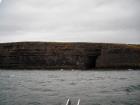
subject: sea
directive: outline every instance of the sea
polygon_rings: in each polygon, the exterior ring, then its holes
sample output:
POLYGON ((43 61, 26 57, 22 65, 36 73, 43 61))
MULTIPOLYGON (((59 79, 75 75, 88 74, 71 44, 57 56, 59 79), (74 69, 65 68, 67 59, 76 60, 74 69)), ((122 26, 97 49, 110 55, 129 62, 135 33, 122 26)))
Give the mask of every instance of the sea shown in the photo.
POLYGON ((65 70, 61 69, 63 70, 52 70, 54 71, 48 70, 0 70, 0 105, 66 105, 67 98, 71 100, 71 105, 77 105, 77 102, 79 98, 80 100, 80 105, 140 105, 140 70, 91 70, 87 71, 77 70, 65 70))

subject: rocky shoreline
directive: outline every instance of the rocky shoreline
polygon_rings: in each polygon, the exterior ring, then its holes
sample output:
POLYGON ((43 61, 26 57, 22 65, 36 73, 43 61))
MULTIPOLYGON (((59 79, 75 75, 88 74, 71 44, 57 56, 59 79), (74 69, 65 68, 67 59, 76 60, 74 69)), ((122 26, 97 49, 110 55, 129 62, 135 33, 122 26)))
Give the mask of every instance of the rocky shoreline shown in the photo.
POLYGON ((47 42, 15 42, 13 43, 1 43, 0 46, 0 69, 52 69, 50 70, 59 69, 79 69, 83 70, 100 69, 140 69, 140 45, 128 44, 117 44, 97 43, 72 43, 47 42))

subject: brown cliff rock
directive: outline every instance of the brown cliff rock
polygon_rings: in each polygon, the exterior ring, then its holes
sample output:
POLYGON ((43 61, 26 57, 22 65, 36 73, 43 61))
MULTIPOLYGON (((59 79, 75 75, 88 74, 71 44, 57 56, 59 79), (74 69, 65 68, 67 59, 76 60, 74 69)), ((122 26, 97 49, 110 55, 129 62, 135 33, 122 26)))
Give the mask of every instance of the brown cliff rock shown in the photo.
POLYGON ((136 69, 140 69, 140 45, 135 45, 117 44, 113 44, 85 43, 57 43, 37 42, 18 42, 16 43, 1 43, 0 46, 0 68, 3 69, 96 69, 100 68, 113 69, 127 69, 131 68, 136 69))

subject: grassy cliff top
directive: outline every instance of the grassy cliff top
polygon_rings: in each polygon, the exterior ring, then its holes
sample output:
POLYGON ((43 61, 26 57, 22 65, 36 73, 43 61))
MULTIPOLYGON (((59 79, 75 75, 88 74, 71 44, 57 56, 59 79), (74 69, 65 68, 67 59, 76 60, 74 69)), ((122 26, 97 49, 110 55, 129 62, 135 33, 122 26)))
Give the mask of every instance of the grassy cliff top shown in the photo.
POLYGON ((29 46, 34 47, 37 46, 35 47, 43 46, 41 47, 46 46, 54 46, 69 47, 75 47, 73 46, 82 47, 91 47, 106 48, 125 48, 140 49, 140 44, 127 44, 113 43, 97 43, 83 42, 10 42, 8 43, 0 43, 0 48, 1 46, 4 47, 2 46, 8 47, 17 46, 21 47, 19 46, 29 46))

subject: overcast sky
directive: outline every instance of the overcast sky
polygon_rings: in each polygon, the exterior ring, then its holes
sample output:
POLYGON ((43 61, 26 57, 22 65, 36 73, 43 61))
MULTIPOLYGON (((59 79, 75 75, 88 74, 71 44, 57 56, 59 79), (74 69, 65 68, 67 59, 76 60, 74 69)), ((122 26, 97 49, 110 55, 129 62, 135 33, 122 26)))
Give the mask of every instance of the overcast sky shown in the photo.
POLYGON ((96 42, 119 43, 140 43, 140 0, 0 0, 0 42, 25 41, 57 41, 88 42, 96 42))

